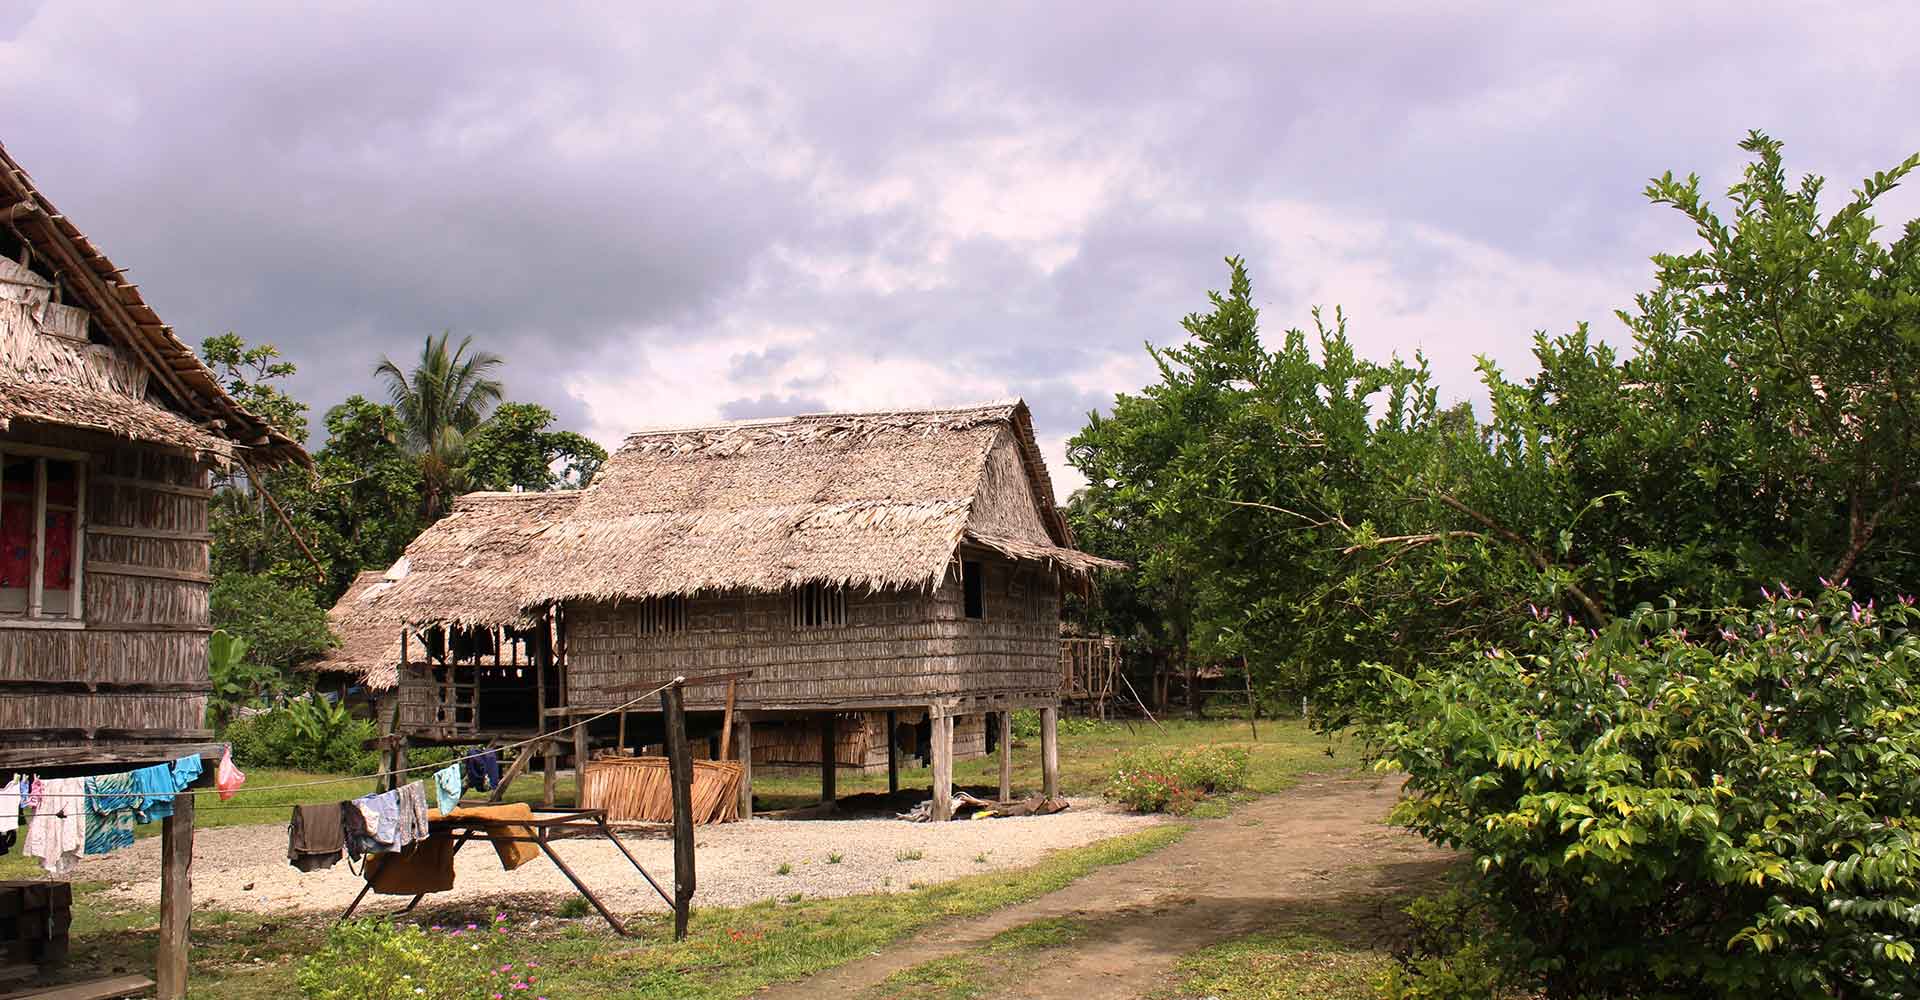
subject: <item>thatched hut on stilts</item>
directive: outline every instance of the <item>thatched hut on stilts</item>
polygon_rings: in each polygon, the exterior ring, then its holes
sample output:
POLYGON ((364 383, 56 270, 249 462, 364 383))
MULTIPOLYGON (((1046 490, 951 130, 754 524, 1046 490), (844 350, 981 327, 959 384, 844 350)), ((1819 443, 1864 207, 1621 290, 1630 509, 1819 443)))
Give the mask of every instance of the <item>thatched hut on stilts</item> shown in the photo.
MULTIPOLYGON (((347 643, 334 666, 373 682, 392 665, 397 732, 416 742, 501 742, 613 709, 670 678, 737 674, 733 738, 746 769, 740 812, 751 813, 753 764, 818 766, 824 799, 832 800, 839 769, 886 766, 896 788, 901 750, 923 749, 934 770, 934 815, 948 818, 955 751, 985 752, 990 727, 1002 754, 1002 795, 1010 791, 1009 712, 1041 710, 1045 793, 1057 793, 1056 725, 1061 685, 1059 630, 1061 593, 1114 564, 1079 551, 1057 508, 1026 405, 1018 400, 964 408, 813 415, 634 433, 589 488, 568 494, 472 494, 412 544, 402 562, 335 608, 347 628, 399 623, 404 642, 347 643)), ((593 745, 646 743, 646 718, 630 729, 623 718, 573 730, 572 757, 583 762, 593 745)), ((686 689, 694 723, 717 721, 729 687, 718 681, 686 689)), ((548 774, 566 748, 547 748, 548 774)))

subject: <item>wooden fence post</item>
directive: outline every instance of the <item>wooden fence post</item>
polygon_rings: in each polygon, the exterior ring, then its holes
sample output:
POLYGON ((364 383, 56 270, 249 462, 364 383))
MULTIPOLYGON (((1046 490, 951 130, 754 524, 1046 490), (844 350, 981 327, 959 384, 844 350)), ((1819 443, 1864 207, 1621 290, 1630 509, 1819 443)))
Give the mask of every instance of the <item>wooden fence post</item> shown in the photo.
POLYGON ((162 1000, 181 1000, 186 996, 192 900, 191 868, 194 836, 194 795, 175 796, 173 814, 162 821, 161 842, 162 867, 159 939, 157 951, 157 996, 162 1000))
POLYGON ((686 734, 682 680, 678 678, 660 693, 672 786, 673 808, 675 940, 682 940, 686 937, 690 915, 690 903, 696 889, 691 788, 693 767, 686 734))

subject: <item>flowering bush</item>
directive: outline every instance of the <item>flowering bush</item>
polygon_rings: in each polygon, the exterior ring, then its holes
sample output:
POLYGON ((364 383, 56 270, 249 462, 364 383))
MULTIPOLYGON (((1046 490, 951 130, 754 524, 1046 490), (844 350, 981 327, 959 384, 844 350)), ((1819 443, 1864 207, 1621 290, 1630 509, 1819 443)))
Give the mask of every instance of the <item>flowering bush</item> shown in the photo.
POLYGON ((1813 600, 1771 594, 1759 609, 1713 623, 1646 608, 1598 633, 1556 621, 1540 620, 1521 649, 1492 649, 1416 677, 1389 673, 1390 711, 1368 728, 1385 760, 1410 776, 1395 821, 1472 856, 1496 942, 1528 991, 1552 998, 1587 997, 1602 983, 1609 996, 1917 996, 1920 898, 1920 642, 1910 630, 1920 618, 1906 603, 1876 611, 1835 588, 1813 600))
POLYGON ((305 1000, 502 1000, 507 997, 541 1000, 538 963, 513 961, 505 917, 501 915, 489 926, 470 924, 455 928, 429 927, 368 920, 348 922, 333 928, 323 949, 301 961, 297 974, 298 985, 305 1000))
POLYGON ((1167 812, 1183 815, 1208 794, 1237 791, 1245 786, 1249 755, 1245 749, 1228 747, 1206 747, 1183 750, 1138 750, 1122 755, 1103 792, 1105 797, 1122 803, 1137 812, 1167 812))

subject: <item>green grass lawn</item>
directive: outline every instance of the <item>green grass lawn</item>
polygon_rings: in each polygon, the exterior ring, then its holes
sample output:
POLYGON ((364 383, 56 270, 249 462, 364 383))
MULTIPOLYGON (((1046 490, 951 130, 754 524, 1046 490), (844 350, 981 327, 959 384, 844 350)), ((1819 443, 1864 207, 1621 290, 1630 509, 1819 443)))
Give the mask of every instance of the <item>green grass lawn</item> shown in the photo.
MULTIPOLYGON (((1300 773, 1346 769, 1357 766, 1359 758, 1349 742, 1315 734, 1297 720, 1261 720, 1256 741, 1246 721, 1163 720, 1158 726, 1147 722, 1099 722, 1081 719, 1063 719, 1060 724, 1060 779, 1063 793, 1074 796, 1097 795, 1105 783, 1118 754, 1143 747, 1240 746, 1250 750, 1250 791, 1267 794, 1288 787, 1300 773)), ((818 777, 755 774, 756 809, 769 810, 809 805, 819 800, 818 777)), ((1015 740, 1013 782, 1016 795, 1037 793, 1041 786, 1039 737, 1015 740)), ((955 763, 955 782, 964 786, 997 790, 1000 770, 996 754, 955 763)), ((884 774, 840 774, 835 781, 840 795, 886 791, 888 777, 884 774)), ((902 788, 931 788, 931 768, 902 768, 902 788)))

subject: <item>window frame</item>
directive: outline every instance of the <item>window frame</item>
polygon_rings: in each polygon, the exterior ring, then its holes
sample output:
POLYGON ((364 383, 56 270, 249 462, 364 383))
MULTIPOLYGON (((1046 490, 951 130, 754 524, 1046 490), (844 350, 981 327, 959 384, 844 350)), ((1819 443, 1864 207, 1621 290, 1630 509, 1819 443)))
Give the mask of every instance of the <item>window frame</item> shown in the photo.
POLYGON ((632 619, 635 635, 646 638, 682 633, 690 630, 687 595, 679 594, 649 596, 634 603, 632 619))
POLYGON ((847 587, 814 582, 800 585, 791 589, 788 603, 789 607, 788 626, 795 631, 814 629, 843 628, 848 625, 847 587))
MULTIPOLYGON (((89 462, 91 457, 87 452, 0 441, 0 469, 10 458, 32 459, 33 483, 32 552, 30 556, 26 606, 23 612, 0 611, 0 628, 85 628, 84 577, 89 462), (49 510, 71 511, 73 518, 71 546, 72 580, 68 593, 68 611, 64 614, 47 615, 44 605, 44 583, 47 534, 46 521, 49 510), (75 496, 73 505, 50 505, 47 500, 49 462, 67 462, 75 468, 75 496)), ((4 504, 0 504, 0 519, 4 518, 4 504)))
POLYGON ((961 559, 961 579, 962 613, 964 619, 974 621, 985 621, 986 603, 984 562, 976 559, 961 559))

